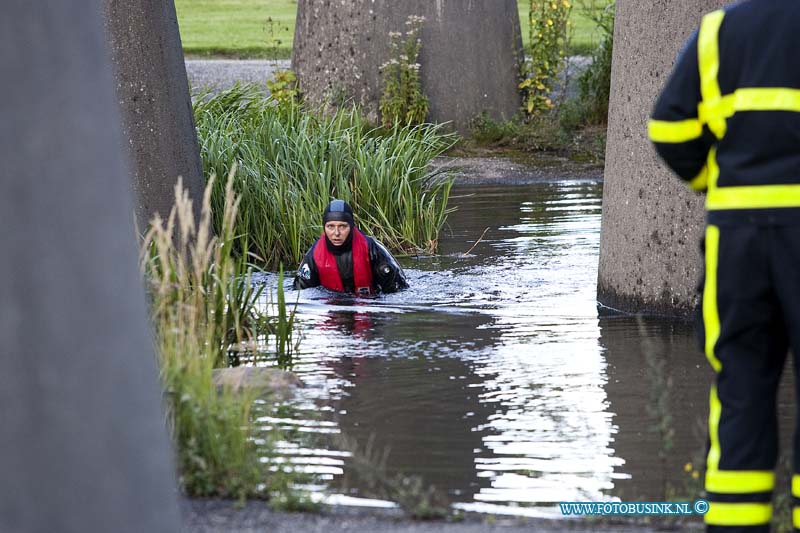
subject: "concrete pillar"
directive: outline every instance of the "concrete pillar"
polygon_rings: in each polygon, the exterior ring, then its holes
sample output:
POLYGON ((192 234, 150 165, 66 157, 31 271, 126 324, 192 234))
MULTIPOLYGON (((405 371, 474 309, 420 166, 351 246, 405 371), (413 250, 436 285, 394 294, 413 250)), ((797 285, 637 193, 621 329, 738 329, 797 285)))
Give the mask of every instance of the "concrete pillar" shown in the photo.
POLYGON ((2 369, 0 373, 0 531, 20 533, 173 532, 179 529, 174 471, 162 410, 152 340, 147 326, 145 300, 139 272, 132 220, 131 180, 120 150, 121 130, 99 0, 81 2, 9 0, 0 4, 0 65, 6 82, 0 84, 0 249, 0 338, 2 369))
POLYGON ((199 214, 199 200, 203 195, 204 181, 193 117, 191 101, 173 0, 103 0, 107 35, 111 45, 112 60, 115 68, 117 98, 121 109, 125 143, 132 166, 136 196, 136 220, 141 231, 156 212, 166 219, 174 201, 174 186, 179 175, 183 177, 183 182, 194 202, 195 212, 199 214))
POLYGON ((647 121, 656 97, 666 81, 676 57, 686 40, 699 25, 702 15, 726 4, 721 0, 678 0, 671 2, 660 0, 617 0, 606 159, 598 289, 598 298, 602 303, 627 311, 684 315, 690 313, 696 302, 696 286, 702 271, 699 243, 703 226, 703 200, 685 187, 659 160, 647 137, 647 121))
POLYGON ((328 0, 299 0, 292 63, 305 98, 313 103, 334 102, 351 98, 364 107, 370 120, 377 122, 381 88, 379 67, 389 59, 390 43, 389 32, 405 32, 407 16, 414 15, 426 17, 421 32, 422 47, 419 60, 423 92, 429 99, 429 120, 436 122, 452 121, 456 130, 468 132, 470 120, 485 111, 495 119, 509 119, 521 108, 521 98, 518 88, 522 44, 516 0, 353 0, 345 3, 328 0))

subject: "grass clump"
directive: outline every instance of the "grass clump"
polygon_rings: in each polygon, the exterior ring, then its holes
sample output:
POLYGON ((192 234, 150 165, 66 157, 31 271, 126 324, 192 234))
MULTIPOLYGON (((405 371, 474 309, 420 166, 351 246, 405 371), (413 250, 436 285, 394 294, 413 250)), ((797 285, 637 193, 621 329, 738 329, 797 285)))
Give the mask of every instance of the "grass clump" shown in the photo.
MULTIPOLYGON (((236 225, 240 234, 247 236, 247 242, 238 241, 238 246, 263 258, 267 267, 276 268, 280 263, 296 264, 321 231, 321 214, 332 197, 347 200, 354 208, 357 225, 396 251, 435 250, 439 233, 449 212, 447 205, 452 182, 428 168, 430 161, 454 144, 455 137, 442 134, 439 125, 400 126, 384 129, 371 127, 356 108, 340 110, 330 117, 310 112, 291 102, 279 106, 253 86, 238 86, 220 93, 196 99, 194 111, 205 174, 225 175, 235 163, 238 167, 233 186, 242 199, 236 225)), ((220 226, 222 187, 217 185, 212 200, 216 228, 220 226)))
POLYGON ((226 351, 231 344, 252 341, 274 328, 272 318, 261 315, 256 305, 261 292, 250 284, 251 268, 243 257, 233 255, 234 224, 240 200, 233 195, 232 172, 224 191, 224 204, 220 214, 220 229, 216 235, 212 232, 211 193, 215 180, 211 179, 205 191, 199 223, 195 223, 190 199, 179 181, 176 187, 176 203, 166 220, 155 217, 141 243, 141 264, 148 290, 161 378, 165 393, 168 424, 176 446, 181 488, 190 496, 213 496, 229 498, 269 497, 268 468, 262 463, 253 436, 251 413, 255 393, 216 387, 213 380, 213 369, 226 365, 226 351))

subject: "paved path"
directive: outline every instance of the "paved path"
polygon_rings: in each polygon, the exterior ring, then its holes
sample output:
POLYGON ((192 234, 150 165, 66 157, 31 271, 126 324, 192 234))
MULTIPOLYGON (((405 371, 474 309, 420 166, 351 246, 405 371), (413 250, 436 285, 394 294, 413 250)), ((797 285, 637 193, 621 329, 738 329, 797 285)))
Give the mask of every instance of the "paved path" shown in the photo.
MULTIPOLYGON (((291 60, 248 60, 226 59, 186 59, 185 63, 190 85, 194 92, 207 88, 214 89, 223 89, 234 85, 237 81, 257 83, 265 87, 265 82, 275 70, 285 70, 291 67, 291 60)), ((591 63, 590 58, 583 56, 573 56, 567 61, 566 68, 562 70, 558 77, 562 86, 566 77, 569 76, 568 91, 570 96, 577 95, 578 90, 576 81, 581 72, 591 63)))
POLYGON ((377 533, 563 533, 567 532, 632 533, 654 533, 660 531, 702 531, 701 524, 686 524, 658 527, 620 523, 610 524, 587 520, 551 520, 471 515, 461 522, 417 521, 406 518, 398 511, 342 507, 329 508, 321 514, 281 513, 270 511, 265 502, 249 502, 237 510, 233 502, 216 500, 182 500, 181 511, 186 533, 377 533))
POLYGON ((250 82, 262 85, 266 91, 265 83, 275 70, 281 70, 290 68, 290 60, 243 60, 221 59, 189 59, 185 61, 187 74, 193 93, 205 88, 212 89, 224 89, 233 85, 238 81, 246 83, 250 82))

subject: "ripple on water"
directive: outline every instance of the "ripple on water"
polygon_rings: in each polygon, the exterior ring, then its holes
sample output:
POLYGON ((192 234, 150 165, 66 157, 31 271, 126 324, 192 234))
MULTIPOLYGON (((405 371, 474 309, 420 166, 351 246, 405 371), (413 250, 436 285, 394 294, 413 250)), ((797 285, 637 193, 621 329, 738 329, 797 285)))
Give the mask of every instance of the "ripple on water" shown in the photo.
MULTIPOLYGON (((418 475, 443 490, 464 509, 551 516, 558 501, 594 501, 614 498, 620 485, 638 474, 635 468, 653 470, 657 448, 642 450, 619 440, 619 425, 632 419, 640 442, 650 443, 644 406, 649 391, 629 393, 608 380, 609 372, 621 368, 631 372, 644 366, 638 350, 642 337, 669 351, 690 345, 690 332, 659 322, 652 331, 641 331, 629 320, 616 326, 597 316, 596 291, 602 188, 600 182, 563 182, 517 187, 456 187, 453 191, 455 210, 440 244, 440 256, 402 258, 411 289, 372 299, 356 299, 313 288, 299 293, 297 318, 303 337, 294 369, 307 385, 296 404, 295 421, 260 418, 263 427, 287 425, 317 436, 316 444, 282 443, 278 450, 287 464, 320 474, 318 489, 356 499, 374 497, 353 466, 353 454, 341 448, 344 441, 386 452, 386 472, 418 475), (638 402, 638 414, 628 407, 638 402)), ((636 490, 657 500, 663 483, 643 477, 636 490)), ((268 276, 263 281, 271 286, 276 278, 268 276)), ((637 383, 647 382, 640 372, 637 383)))

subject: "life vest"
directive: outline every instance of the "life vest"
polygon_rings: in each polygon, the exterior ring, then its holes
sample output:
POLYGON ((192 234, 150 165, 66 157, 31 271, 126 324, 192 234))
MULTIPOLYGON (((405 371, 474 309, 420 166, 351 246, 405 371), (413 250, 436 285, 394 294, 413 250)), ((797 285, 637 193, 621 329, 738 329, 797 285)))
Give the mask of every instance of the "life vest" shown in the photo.
MULTIPOLYGON (((360 296, 374 294, 371 265, 369 258, 368 245, 366 238, 357 228, 353 227, 352 252, 352 257, 355 293, 360 296)), ((328 249, 325 242, 325 234, 323 233, 315 246, 313 255, 321 285, 330 290, 345 292, 335 257, 328 249)))

